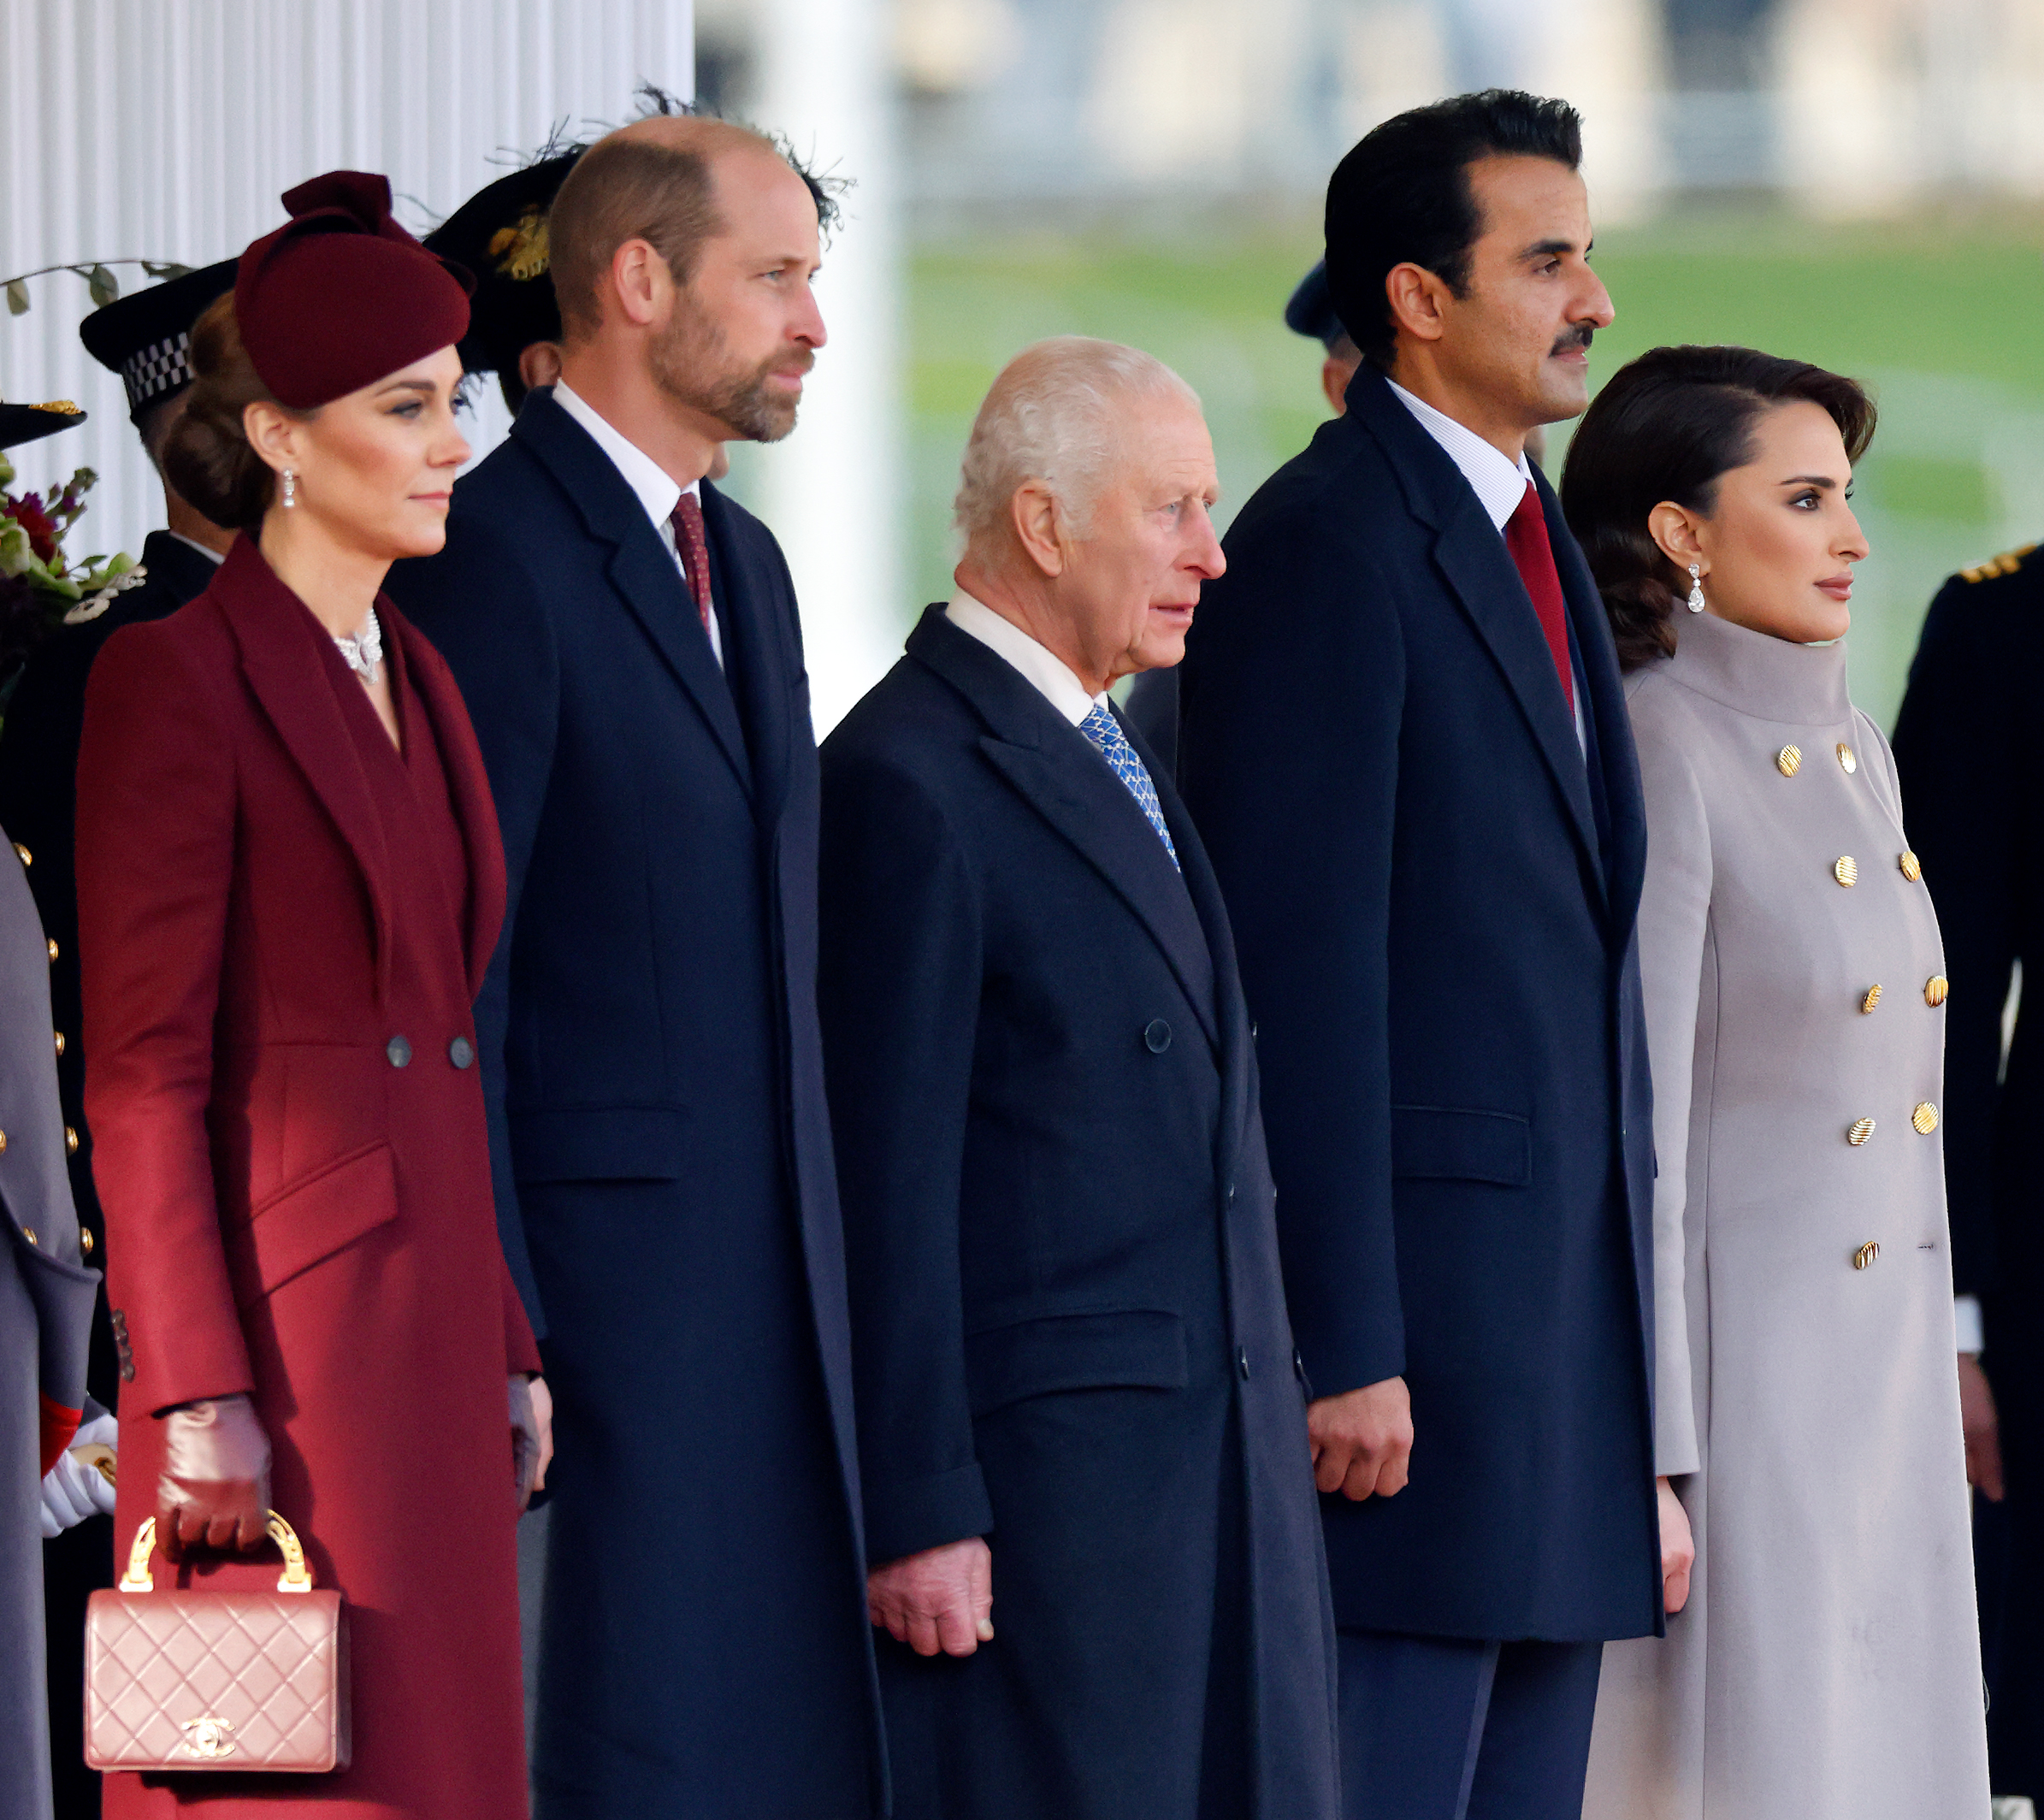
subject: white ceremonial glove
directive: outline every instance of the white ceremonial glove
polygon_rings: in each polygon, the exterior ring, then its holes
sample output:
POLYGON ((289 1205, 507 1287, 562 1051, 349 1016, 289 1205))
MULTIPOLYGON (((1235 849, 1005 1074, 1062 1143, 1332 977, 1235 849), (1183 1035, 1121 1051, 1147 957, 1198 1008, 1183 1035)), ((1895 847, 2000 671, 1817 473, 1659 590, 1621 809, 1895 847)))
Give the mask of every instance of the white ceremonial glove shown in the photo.
POLYGON ((39 1518, 42 1537, 47 1541, 94 1515, 112 1515, 115 1508, 115 1488, 98 1468, 80 1457, 77 1450, 97 1445, 118 1451, 118 1422, 112 1414, 104 1414, 80 1427, 71 1445, 42 1481, 39 1518))

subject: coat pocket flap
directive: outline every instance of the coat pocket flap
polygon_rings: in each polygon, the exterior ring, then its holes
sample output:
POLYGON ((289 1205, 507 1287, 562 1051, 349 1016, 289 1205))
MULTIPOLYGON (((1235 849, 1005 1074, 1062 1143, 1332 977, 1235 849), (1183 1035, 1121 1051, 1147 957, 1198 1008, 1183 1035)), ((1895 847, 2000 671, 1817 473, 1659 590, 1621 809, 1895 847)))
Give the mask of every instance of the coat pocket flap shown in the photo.
POLYGON ((248 1238, 253 1262, 253 1284, 245 1281, 239 1299, 244 1305, 269 1294, 376 1227, 396 1218, 399 1211, 393 1158, 388 1144, 381 1142, 340 1158, 290 1185, 260 1205, 251 1215, 248 1238))
POLYGON ((968 1336, 965 1344, 971 1410, 975 1417, 1028 1398, 1059 1392, 1114 1387, 1183 1389, 1189 1380, 1184 1323, 1177 1314, 1164 1310, 1133 1309, 1064 1315, 1019 1321, 968 1336))
POLYGON ((1530 1124, 1523 1116, 1490 1111, 1395 1105, 1391 1111, 1394 1179, 1467 1180, 1515 1187, 1529 1186, 1533 1180, 1530 1124))
POLYGON ((678 1105, 653 1104, 551 1108, 511 1112, 509 1120, 514 1172, 521 1184, 607 1180, 671 1181, 683 1174, 685 1112, 678 1105))

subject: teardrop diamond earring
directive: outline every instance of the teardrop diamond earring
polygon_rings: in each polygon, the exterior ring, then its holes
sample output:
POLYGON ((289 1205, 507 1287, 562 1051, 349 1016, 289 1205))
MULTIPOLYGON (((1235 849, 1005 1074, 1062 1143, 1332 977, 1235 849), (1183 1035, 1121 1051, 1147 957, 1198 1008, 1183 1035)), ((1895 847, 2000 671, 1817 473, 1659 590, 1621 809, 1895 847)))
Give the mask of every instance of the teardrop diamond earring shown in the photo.
POLYGON ((1689 565, 1689 574, 1692 579, 1692 587, 1685 602, 1690 612, 1702 612, 1705 608, 1706 603, 1700 580, 1700 564, 1693 563, 1689 565))
POLYGON ((296 504, 296 482, 294 471, 286 468, 281 474, 281 505, 286 509, 293 509, 296 504))

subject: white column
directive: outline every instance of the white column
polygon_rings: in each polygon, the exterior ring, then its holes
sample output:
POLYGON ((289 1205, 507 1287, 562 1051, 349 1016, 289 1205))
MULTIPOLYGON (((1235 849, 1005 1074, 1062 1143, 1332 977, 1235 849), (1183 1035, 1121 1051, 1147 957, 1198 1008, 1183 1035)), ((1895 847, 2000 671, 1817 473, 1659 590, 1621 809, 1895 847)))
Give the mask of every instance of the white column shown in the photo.
POLYGON ((830 336, 809 380, 795 431, 749 463, 750 492, 787 554, 798 593, 818 735, 825 733, 896 659, 916 605, 904 598, 900 513, 903 476, 899 335, 901 236, 897 203, 893 9, 884 0, 762 0, 759 15, 759 76, 757 125, 783 133, 812 169, 854 180, 841 203, 844 217, 827 249, 817 293, 830 336))

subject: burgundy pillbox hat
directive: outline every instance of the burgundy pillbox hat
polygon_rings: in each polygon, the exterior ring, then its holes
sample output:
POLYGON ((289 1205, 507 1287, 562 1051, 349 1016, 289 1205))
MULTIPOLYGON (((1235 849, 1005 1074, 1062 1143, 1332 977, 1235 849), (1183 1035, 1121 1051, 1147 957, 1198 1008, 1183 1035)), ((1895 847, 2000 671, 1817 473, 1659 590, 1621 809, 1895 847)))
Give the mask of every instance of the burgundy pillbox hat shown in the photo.
POLYGON ((239 257, 234 288, 235 315, 241 340, 259 376, 279 402, 292 410, 310 410, 338 399, 463 338, 469 328, 471 280, 466 272, 434 257, 392 217, 389 180, 380 174, 339 170, 308 180, 281 197, 292 221, 251 245, 239 257))

